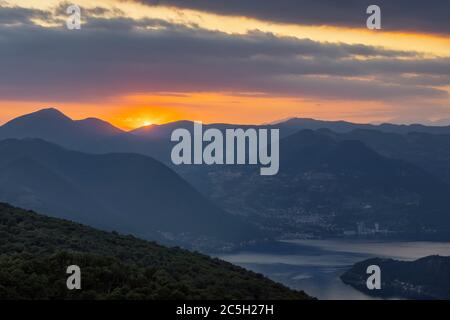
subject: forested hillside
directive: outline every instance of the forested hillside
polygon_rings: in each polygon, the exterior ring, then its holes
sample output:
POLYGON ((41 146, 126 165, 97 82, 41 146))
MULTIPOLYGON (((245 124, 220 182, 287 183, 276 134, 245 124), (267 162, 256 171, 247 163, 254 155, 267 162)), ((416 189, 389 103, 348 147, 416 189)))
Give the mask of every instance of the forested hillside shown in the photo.
POLYGON ((68 221, 43 216, 4 204, 0 204, 0 299, 305 299, 309 298, 305 293, 293 291, 260 275, 217 259, 177 248, 167 248, 154 243, 127 236, 101 231, 68 221), (66 267, 73 264, 81 267, 82 290, 69 291, 66 287, 66 267))

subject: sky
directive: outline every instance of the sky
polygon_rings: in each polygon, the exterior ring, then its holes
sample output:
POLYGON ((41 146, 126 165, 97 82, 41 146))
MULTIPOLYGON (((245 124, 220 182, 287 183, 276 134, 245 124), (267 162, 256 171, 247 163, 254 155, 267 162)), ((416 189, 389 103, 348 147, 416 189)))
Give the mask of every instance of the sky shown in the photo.
POLYGON ((55 107, 75 119, 98 117, 124 129, 185 119, 205 122, 252 123, 266 123, 291 117, 304 117, 328 120, 345 120, 357 122, 375 122, 450 124, 450 0, 419 1, 415 0, 340 0, 226 0, 69 0, 0 0, 0 124, 20 115, 48 107, 55 107), (375 2, 381 9, 382 30, 370 30, 366 27, 367 7, 375 2), (66 28, 67 9, 73 3, 81 8, 82 23, 80 31, 66 28))

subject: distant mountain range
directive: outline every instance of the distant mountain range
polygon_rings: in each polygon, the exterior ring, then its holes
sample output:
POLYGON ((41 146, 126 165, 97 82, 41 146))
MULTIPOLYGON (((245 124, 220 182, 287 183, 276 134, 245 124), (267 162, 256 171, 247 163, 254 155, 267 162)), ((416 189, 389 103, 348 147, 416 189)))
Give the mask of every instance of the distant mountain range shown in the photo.
POLYGON ((343 282, 371 296, 386 298, 422 299, 433 299, 446 300, 450 299, 450 257, 434 256, 429 256, 413 261, 399 261, 391 259, 372 258, 355 264, 351 269, 344 273, 341 277, 343 282), (377 290, 368 290, 366 283, 369 276, 366 272, 368 266, 375 265, 380 266, 381 274, 381 289, 377 290))
POLYGON ((198 299, 213 300, 256 300, 285 299, 299 300, 312 299, 306 293, 289 289, 262 276, 218 259, 176 248, 168 248, 130 236, 126 236, 102 231, 68 221, 44 216, 0 203, 0 300, 73 300, 173 300, 177 299, 188 300, 198 299), (72 264, 81 267, 81 290, 68 290, 66 286, 66 268, 72 264))
POLYGON ((420 124, 409 124, 411 125, 385 123, 376 125, 374 124, 360 124, 343 121, 327 121, 303 118, 292 118, 277 124, 281 129, 285 131, 303 129, 309 129, 314 130, 326 128, 338 133, 346 133, 357 129, 378 130, 384 132, 403 134, 414 132, 417 132, 433 134, 450 134, 450 126, 428 126, 420 124))
MULTIPOLYGON (((179 121, 161 125, 153 125, 140 128, 127 132, 123 131, 100 119, 92 118, 81 120, 72 120, 56 109, 49 108, 16 118, 0 127, 0 139, 13 138, 37 138, 58 144, 64 147, 80 151, 100 153, 109 152, 135 152, 151 156, 165 162, 169 162, 170 146, 170 135, 175 128, 185 128, 193 131, 193 121, 179 121)), ((212 127, 223 130, 237 127, 244 128, 280 128, 281 137, 286 137, 300 130, 309 129, 313 130, 328 129, 336 133, 348 133, 356 129, 375 130, 390 133, 404 134, 415 132, 434 134, 450 134, 450 126, 399 125, 391 124, 374 125, 370 124, 358 124, 342 121, 326 121, 298 118, 294 118, 274 124, 264 125, 204 124, 205 129, 212 127)))
MULTIPOLYGON (((13 120, 0 128, 0 139, 28 137, 42 139, 68 148, 93 154, 112 153, 129 153, 125 155, 83 155, 60 149, 53 153, 48 151, 23 153, 22 149, 53 149, 41 141, 5 141, 15 147, 12 151, 5 147, 5 160, 0 160, 4 169, 0 174, 0 194, 4 199, 16 204, 50 213, 64 213, 69 217, 85 215, 82 221, 101 227, 106 221, 97 219, 108 212, 108 219, 127 231, 157 230, 169 236, 183 231, 168 222, 174 221, 197 234, 211 235, 215 232, 220 239, 229 239, 226 230, 234 218, 213 205, 219 206, 235 215, 246 217, 269 234, 307 233, 322 235, 340 235, 357 231, 357 224, 367 224, 372 234, 376 224, 381 228, 380 236, 440 237, 450 231, 450 142, 450 127, 433 127, 420 125, 368 124, 356 124, 342 121, 321 121, 310 119, 291 119, 262 127, 279 128, 281 133, 280 173, 273 177, 262 177, 250 166, 173 166, 170 160, 171 143, 170 136, 175 128, 194 129, 191 121, 182 121, 144 127, 126 133, 98 119, 73 121, 55 109, 45 109, 13 120), (210 200, 206 200, 173 172, 154 160, 129 154, 135 153, 153 157, 175 171, 210 200), (52 181, 41 188, 36 185, 36 181, 52 181), (56 160, 60 157, 80 159, 76 161, 56 160), (134 221, 136 225, 128 226, 125 220, 134 221), (124 219, 125 213, 130 214, 133 219, 124 219), (183 201, 174 200, 179 193, 183 201), (62 194, 64 190, 70 190, 69 195, 62 194), (190 212, 185 217, 179 212, 190 212)), ((237 127, 229 124, 204 125, 222 130, 237 127)), ((231 227, 239 240, 241 229, 231 227)), ((249 237, 257 232, 241 231, 249 237)), ((254 125, 239 128, 261 128, 254 125)))
POLYGON ((243 214, 260 223, 262 227, 285 234, 289 233, 306 232, 318 235, 343 235, 345 231, 357 231, 357 223, 362 223, 374 230, 377 223, 384 229, 377 235, 421 237, 419 235, 448 235, 450 230, 450 189, 447 184, 423 169, 404 161, 385 157, 372 150, 363 143, 355 140, 338 140, 317 131, 303 130, 282 139, 280 143, 280 170, 278 175, 271 177, 261 177, 256 170, 236 167, 223 167, 219 169, 212 169, 204 175, 198 170, 186 176, 191 182, 228 211, 237 214, 243 214))
POLYGON ((341 141, 346 140, 358 140, 363 142, 368 146, 379 153, 387 157, 405 160, 423 168, 450 184, 450 134, 434 134, 422 132, 412 132, 404 134, 385 132, 377 130, 359 129, 344 133, 337 133, 328 129, 321 129, 320 132, 341 141))
POLYGON ((22 116, 12 120, 0 127, 0 138, 4 139, 7 138, 37 138, 52 142, 74 149, 82 149, 87 146, 97 143, 109 137, 120 135, 125 133, 125 132, 100 119, 92 118, 76 121, 71 119, 56 109, 44 109, 34 113, 22 116))
POLYGON ((66 150, 61 147, 41 140, 31 139, 8 139, 0 141, 0 199, 25 208, 39 211, 56 217, 68 219, 108 230, 115 230, 140 236, 147 239, 170 240, 195 246, 197 242, 212 246, 245 240, 256 236, 254 230, 238 218, 230 215, 214 205, 171 170, 161 163, 146 156, 134 154, 115 154, 95 155, 66 150))

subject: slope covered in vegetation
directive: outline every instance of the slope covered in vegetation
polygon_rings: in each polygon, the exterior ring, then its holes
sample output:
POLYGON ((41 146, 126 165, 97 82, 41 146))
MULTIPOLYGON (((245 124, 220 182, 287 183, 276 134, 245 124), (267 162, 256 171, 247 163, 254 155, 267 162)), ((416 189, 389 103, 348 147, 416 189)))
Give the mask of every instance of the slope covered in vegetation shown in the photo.
POLYGON ((105 232, 68 221, 47 217, 0 203, 0 299, 305 299, 310 298, 304 293, 291 290, 260 275, 217 259, 177 248, 168 248, 130 236, 123 236, 116 233, 105 232), (66 287, 67 274, 65 269, 70 265, 78 265, 81 269, 82 289, 70 291, 66 287))

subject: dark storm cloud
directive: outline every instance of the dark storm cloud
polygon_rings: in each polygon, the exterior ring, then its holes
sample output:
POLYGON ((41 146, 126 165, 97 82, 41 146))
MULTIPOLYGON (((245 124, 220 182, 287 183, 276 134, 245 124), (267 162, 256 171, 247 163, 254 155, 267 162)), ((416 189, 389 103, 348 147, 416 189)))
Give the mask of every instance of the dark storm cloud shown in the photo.
POLYGON ((167 5, 204 11, 225 15, 237 15, 278 22, 312 25, 326 25, 356 27, 365 27, 367 15, 366 10, 369 5, 375 4, 380 6, 382 10, 383 29, 392 30, 411 30, 435 33, 450 34, 450 21, 449 17, 450 7, 450 0, 328 0, 225 0, 221 1, 213 0, 136 0, 151 5, 167 5))
POLYGON ((387 50, 370 46, 323 43, 286 37, 280 37, 255 31, 246 35, 230 35, 225 33, 208 31, 192 27, 171 24, 165 21, 148 19, 136 20, 122 18, 106 19, 87 17, 87 23, 78 31, 70 31, 63 28, 44 28, 29 24, 13 26, 0 24, 0 96, 4 99, 57 100, 76 101, 97 99, 130 93, 185 92, 213 91, 242 93, 255 92, 296 97, 311 97, 324 99, 371 100, 391 100, 425 98, 446 98, 447 92, 436 87, 431 87, 423 82, 445 83, 450 75, 450 64, 448 59, 425 59, 417 53, 387 50), (411 82, 411 73, 422 78, 422 82, 411 82), (364 61, 357 58, 364 55, 364 61))
POLYGON ((17 7, 6 7, 2 6, 0 1, 0 25, 26 24, 32 24, 32 19, 40 19, 47 20, 51 19, 51 14, 47 12, 38 10, 34 10, 25 8, 17 7))

